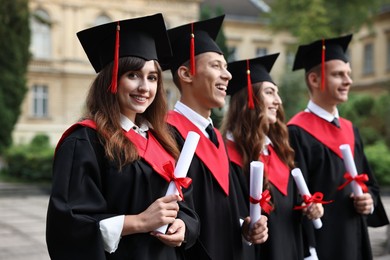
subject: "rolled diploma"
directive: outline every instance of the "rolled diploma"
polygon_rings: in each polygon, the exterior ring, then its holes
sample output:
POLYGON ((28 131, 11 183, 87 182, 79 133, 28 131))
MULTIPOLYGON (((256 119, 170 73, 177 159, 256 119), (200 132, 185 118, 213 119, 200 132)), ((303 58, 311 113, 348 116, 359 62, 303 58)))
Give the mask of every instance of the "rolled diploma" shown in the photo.
MULTIPOLYGON (((250 196, 256 200, 260 200, 263 188, 263 177, 264 165, 262 162, 258 161, 252 161, 250 164, 250 196)), ((251 229, 255 223, 261 218, 261 209, 260 204, 256 203, 257 204, 250 203, 250 216, 251 220, 250 227, 251 229)))
MULTIPOLYGON (((343 144, 339 147, 341 151, 343 156, 344 162, 345 167, 348 173, 350 173, 353 178, 357 176, 358 175, 356 167, 349 144, 343 144)), ((353 191, 356 196, 360 196, 363 195, 363 192, 360 186, 354 181, 351 182, 351 183, 353 191)))
MULTIPOLYGON (((306 195, 311 196, 310 192, 304 179, 301 170, 298 168, 294 168, 291 172, 292 175, 298 188, 301 195, 301 196, 306 195)), ((322 222, 320 218, 316 219, 314 219, 312 220, 313 224, 316 229, 320 229, 322 226, 322 222)))
MULTIPOLYGON (((181 178, 186 177, 189 168, 199 140, 200 136, 196 133, 192 131, 189 131, 186 139, 177 162, 174 172, 175 178, 181 178)), ((166 192, 166 196, 173 194, 179 194, 174 182, 171 181, 166 192)), ((154 230, 156 231, 165 234, 167 229, 168 225, 164 225, 154 230)))

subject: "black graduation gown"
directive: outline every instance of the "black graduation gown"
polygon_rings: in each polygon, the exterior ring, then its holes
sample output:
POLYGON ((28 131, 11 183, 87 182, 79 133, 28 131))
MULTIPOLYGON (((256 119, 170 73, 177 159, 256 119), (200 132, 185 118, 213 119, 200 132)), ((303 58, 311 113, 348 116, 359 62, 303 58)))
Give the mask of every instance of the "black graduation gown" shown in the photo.
MULTIPOLYGON (((99 227, 99 221, 113 216, 138 214, 143 211, 155 200, 165 195, 169 183, 157 173, 153 169, 143 158, 125 166, 120 173, 116 166, 106 159, 103 147, 100 143, 95 130, 88 127, 79 127, 66 137, 56 151, 53 168, 53 175, 52 192, 50 198, 47 215, 46 238, 48 249, 51 259, 92 259, 96 260, 111 259, 163 259, 167 260, 176 259, 184 259, 183 255, 184 247, 193 245, 198 235, 199 223, 196 213, 187 206, 185 202, 179 202, 180 210, 177 216, 186 223, 186 243, 181 247, 168 247, 148 233, 133 234, 122 237, 116 251, 111 254, 105 252, 99 227)), ((184 194, 186 200, 191 200, 189 189, 184 194)))
MULTIPOLYGON (((274 205, 274 210, 267 214, 268 220, 268 238, 266 242, 262 244, 256 245, 250 247, 244 246, 244 251, 248 259, 258 259, 281 260, 289 259, 290 260, 300 260, 304 258, 303 250, 302 229, 301 223, 302 219, 302 212, 299 210, 293 210, 293 207, 299 204, 301 200, 298 194, 296 186, 291 175, 288 180, 287 193, 287 197, 283 194, 270 182, 272 201, 274 205), (255 249, 256 256, 253 256, 253 249, 255 249)), ((239 179, 240 187, 236 189, 241 191, 239 193, 239 201, 241 213, 249 215, 249 179, 244 174, 240 165, 237 160, 233 159, 237 162, 231 162, 234 176, 239 179)), ((231 146, 228 150, 230 154, 234 148, 231 146)))
MULTIPOLYGON (((236 193, 238 204, 241 219, 243 219, 249 215, 249 188, 248 181, 242 170, 241 166, 230 161, 231 169, 232 179, 236 179, 233 182, 235 186, 236 193)), ((256 259, 255 252, 255 245, 250 245, 246 243, 243 243, 243 259, 247 260, 251 260, 256 259)))
MULTIPOLYGON (((189 169, 187 176, 192 179, 193 195, 195 210, 199 216, 201 224, 200 236, 193 247, 185 251, 186 259, 201 260, 205 260, 209 259, 216 260, 238 260, 242 259, 242 242, 241 229, 239 221, 239 213, 237 201, 235 194, 235 186, 232 184, 233 180, 229 173, 229 194, 227 195, 204 162, 195 154, 189 169)), ((201 135, 201 139, 207 139, 206 141, 210 142, 210 146, 214 144, 206 137, 187 119, 183 116, 181 116, 182 123, 185 122, 189 127, 187 132, 191 130, 196 132, 201 135)), ((185 140, 180 132, 172 122, 168 120, 172 127, 172 129, 175 133, 177 141, 181 148, 184 144, 185 140)), ((217 131, 220 147, 225 148, 220 133, 217 131)), ((226 154, 226 148, 220 150, 226 154)), ((215 165, 222 162, 214 161, 215 165)), ((199 143, 197 149, 201 149, 199 143)), ((205 145, 205 149, 208 149, 208 145, 205 145)), ((221 157, 228 156, 221 154, 221 157)), ((203 142, 203 140, 198 141, 203 142)))
MULTIPOLYGON (((297 165, 301 170, 306 180, 309 190, 313 193, 318 191, 324 193, 324 200, 333 200, 332 203, 325 205, 324 215, 322 218, 323 225, 321 229, 314 229, 310 222, 305 225, 305 231, 311 239, 310 244, 316 248, 319 259, 324 259, 363 260, 372 259, 372 254, 367 226, 368 224, 372 226, 380 226, 388 224, 388 220, 381 201, 379 191, 379 187, 365 157, 362 142, 357 128, 353 127, 354 143, 354 159, 358 173, 365 173, 369 176, 369 180, 366 184, 368 187, 374 201, 375 209, 373 213, 367 217, 357 213, 353 205, 353 201, 350 197, 352 190, 351 185, 347 185, 342 191, 336 189, 346 181, 343 177, 346 170, 342 158, 312 135, 298 126, 289 124, 288 126, 291 144, 295 151, 295 158, 297 165)), ((336 127, 323 120, 323 129, 330 127, 336 127)), ((347 131, 342 125, 342 131, 347 131)), ((328 139, 334 135, 327 135, 328 139)), ((310 124, 314 124, 313 120, 310 124)))
POLYGON ((297 193, 296 186, 292 177, 290 177, 288 183, 288 196, 285 196, 270 182, 272 199, 274 206, 274 210, 268 215, 268 232, 269 236, 267 241, 264 243, 256 246, 256 251, 257 259, 282 260, 287 259, 296 260, 300 260, 304 258, 303 249, 302 227, 301 223, 302 219, 302 214, 301 210, 292 210, 299 200, 297 193))

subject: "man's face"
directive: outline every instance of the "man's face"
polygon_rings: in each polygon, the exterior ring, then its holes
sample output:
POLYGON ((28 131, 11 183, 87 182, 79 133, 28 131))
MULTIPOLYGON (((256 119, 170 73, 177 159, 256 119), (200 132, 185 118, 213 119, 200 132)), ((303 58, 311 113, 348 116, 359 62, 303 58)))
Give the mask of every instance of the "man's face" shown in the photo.
POLYGON ((344 102, 348 100, 348 94, 352 83, 351 74, 351 69, 350 64, 340 60, 330 60, 325 63, 325 89, 324 94, 329 101, 338 104, 344 102))
POLYGON ((191 93, 195 99, 199 110, 208 111, 214 108, 224 107, 225 102, 226 92, 228 83, 232 76, 228 71, 226 61, 223 55, 213 52, 206 52, 196 56, 196 72, 193 78, 191 93))

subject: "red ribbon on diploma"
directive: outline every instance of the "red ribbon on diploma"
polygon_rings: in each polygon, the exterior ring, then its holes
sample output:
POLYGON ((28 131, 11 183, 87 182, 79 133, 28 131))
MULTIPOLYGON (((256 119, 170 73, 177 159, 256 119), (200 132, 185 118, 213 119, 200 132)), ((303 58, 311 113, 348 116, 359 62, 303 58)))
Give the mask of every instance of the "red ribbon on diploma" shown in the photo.
POLYGON ((270 205, 271 196, 269 190, 265 190, 264 192, 263 190, 260 200, 254 199, 254 198, 250 196, 249 201, 250 199, 250 203, 255 204, 260 204, 261 209, 263 209, 268 215, 272 210, 273 208, 271 204, 270 205))
POLYGON ((323 194, 320 192, 315 192, 314 194, 310 196, 308 195, 303 195, 303 199, 306 205, 298 206, 296 206, 292 209, 297 210, 301 209, 306 208, 312 203, 328 204, 334 201, 330 200, 332 201, 323 201, 323 194))
POLYGON ((174 175, 174 167, 172 162, 170 161, 166 163, 163 166, 164 171, 166 172, 169 178, 169 181, 173 181, 179 193, 179 195, 182 199, 184 202, 184 197, 182 191, 182 187, 187 188, 188 188, 191 183, 192 183, 192 179, 188 177, 178 178, 174 175))
POLYGON ((363 183, 366 182, 369 180, 368 175, 364 173, 362 174, 356 175, 358 176, 352 177, 353 176, 349 173, 347 171, 344 175, 344 179, 348 180, 343 184, 338 187, 338 190, 340 190, 353 181, 355 181, 361 188, 364 193, 368 192, 368 187, 363 183))

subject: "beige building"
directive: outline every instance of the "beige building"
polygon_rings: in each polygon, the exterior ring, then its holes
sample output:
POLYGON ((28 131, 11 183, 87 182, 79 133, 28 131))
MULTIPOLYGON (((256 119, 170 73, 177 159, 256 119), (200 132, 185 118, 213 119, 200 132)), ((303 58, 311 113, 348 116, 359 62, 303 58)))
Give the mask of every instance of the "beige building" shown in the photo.
MULTIPOLYGON (((32 38, 31 47, 32 58, 28 71, 28 92, 22 105, 22 113, 13 133, 14 143, 27 143, 37 134, 44 133, 50 137, 52 145, 56 144, 63 131, 81 116, 86 93, 95 75, 94 71, 76 37, 76 33, 85 28, 112 21, 153 14, 162 12, 169 28, 198 20, 201 5, 223 2, 226 10, 224 29, 228 47, 235 52, 231 59, 243 59, 277 52, 281 53, 272 72, 276 81, 293 60, 294 51, 291 47, 296 41, 287 33, 274 33, 268 30, 267 25, 261 18, 261 14, 268 11, 269 7, 261 0, 225 0, 221 1, 213 0, 110 0, 30 0, 29 6, 34 18, 31 19, 32 38)), ((354 38, 350 48, 355 88, 360 90, 390 88, 390 10, 384 10, 377 18, 371 28, 363 28, 354 38)), ((168 97, 171 105, 177 100, 179 93, 171 82, 170 72, 165 72, 165 85, 168 89, 168 97)))

